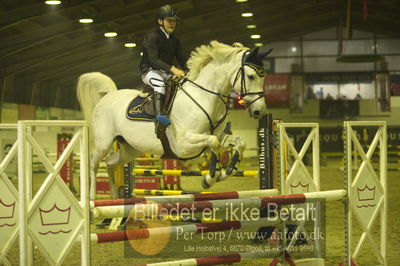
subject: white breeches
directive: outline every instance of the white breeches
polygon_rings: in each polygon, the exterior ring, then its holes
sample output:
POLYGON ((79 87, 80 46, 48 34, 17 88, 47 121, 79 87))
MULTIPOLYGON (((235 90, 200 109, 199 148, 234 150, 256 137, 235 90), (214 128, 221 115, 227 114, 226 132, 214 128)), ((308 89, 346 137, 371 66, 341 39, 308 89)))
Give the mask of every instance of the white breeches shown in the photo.
POLYGON ((165 94, 165 81, 169 79, 169 78, 173 75, 160 70, 151 70, 141 77, 144 83, 150 86, 154 89, 155 92, 158 92, 162 94, 165 94))

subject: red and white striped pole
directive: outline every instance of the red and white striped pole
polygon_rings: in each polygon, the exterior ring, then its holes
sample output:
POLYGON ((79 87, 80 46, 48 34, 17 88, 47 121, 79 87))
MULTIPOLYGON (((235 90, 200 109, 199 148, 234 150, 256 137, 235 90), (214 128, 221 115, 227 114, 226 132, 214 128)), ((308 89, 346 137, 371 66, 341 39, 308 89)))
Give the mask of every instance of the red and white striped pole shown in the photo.
MULTIPOLYGON (((91 239, 92 243, 103 243, 124 241, 144 239, 166 234, 171 235, 173 239, 179 240, 184 238, 184 234, 190 233, 195 234, 200 234, 212 232, 217 232, 231 230, 254 230, 254 228, 258 228, 264 226, 275 226, 281 223, 279 219, 272 220, 271 218, 261 218, 255 221, 227 221, 215 223, 187 224, 189 225, 172 226, 152 228, 137 229, 120 231, 116 232, 94 233, 91 234, 91 239)), ((221 235, 220 237, 225 239, 225 235, 221 235)))
POLYGON ((193 258, 181 260, 164 262, 156 263, 144 264, 138 265, 141 266, 199 266, 207 266, 225 264, 231 264, 236 263, 243 262, 248 259, 256 259, 272 257, 279 255, 279 251, 269 250, 271 251, 257 252, 241 253, 216 256, 200 258, 193 258))
POLYGON ((91 207, 109 206, 124 205, 133 205, 141 203, 142 204, 149 202, 167 203, 169 202, 202 201, 209 200, 230 199, 234 199, 254 197, 270 196, 274 196, 279 194, 278 189, 270 189, 266 190, 251 190, 247 191, 227 192, 204 193, 188 194, 179 195, 163 196, 152 196, 140 198, 119 199, 101 200, 96 200, 91 202, 91 207))
POLYGON ((221 211, 230 209, 243 208, 262 208, 270 206, 272 204, 280 205, 299 204, 308 202, 327 201, 333 201, 340 200, 346 197, 347 193, 346 190, 329 190, 331 191, 311 192, 299 194, 262 197, 221 200, 198 201, 171 203, 158 203, 142 204, 118 206, 97 207, 93 209, 93 214, 94 218, 127 217, 130 213, 134 218, 147 217, 152 217, 160 215, 166 215, 172 213, 180 214, 182 212, 187 212, 194 213, 216 209, 221 211))

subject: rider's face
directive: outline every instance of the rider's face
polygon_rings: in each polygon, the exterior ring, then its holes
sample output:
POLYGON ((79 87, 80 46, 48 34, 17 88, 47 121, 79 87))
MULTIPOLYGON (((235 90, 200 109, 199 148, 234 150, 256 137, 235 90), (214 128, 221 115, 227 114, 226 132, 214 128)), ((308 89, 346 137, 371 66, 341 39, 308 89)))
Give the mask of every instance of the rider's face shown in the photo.
POLYGON ((176 18, 171 18, 167 17, 162 20, 159 19, 159 24, 163 25, 166 32, 170 34, 174 32, 176 25, 176 18))

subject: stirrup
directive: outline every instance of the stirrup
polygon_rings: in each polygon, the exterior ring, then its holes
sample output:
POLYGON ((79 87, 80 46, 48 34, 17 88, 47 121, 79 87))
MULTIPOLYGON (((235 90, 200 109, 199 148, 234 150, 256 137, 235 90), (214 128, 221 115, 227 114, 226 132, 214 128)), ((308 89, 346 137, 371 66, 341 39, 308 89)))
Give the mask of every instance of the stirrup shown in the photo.
POLYGON ((160 114, 156 115, 156 120, 160 123, 166 126, 170 125, 170 121, 168 117, 167 117, 163 115, 160 114))

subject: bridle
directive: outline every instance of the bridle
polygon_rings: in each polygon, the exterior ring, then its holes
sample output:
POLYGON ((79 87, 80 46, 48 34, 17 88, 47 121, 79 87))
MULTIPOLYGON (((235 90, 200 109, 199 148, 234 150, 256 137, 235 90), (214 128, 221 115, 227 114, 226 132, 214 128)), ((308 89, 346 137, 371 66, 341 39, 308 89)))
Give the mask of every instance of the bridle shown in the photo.
MULTIPOLYGON (((179 89, 183 91, 203 112, 206 116, 209 121, 210 127, 210 133, 212 134, 217 127, 222 124, 226 117, 228 112, 229 104, 229 99, 237 99, 231 96, 209 90, 189 79, 186 77, 179 83, 179 89), (221 119, 220 119, 214 124, 210 116, 204 108, 183 88, 183 83, 188 82, 194 85, 200 89, 209 93, 215 95, 224 103, 225 107, 225 113, 221 119)), ((246 87, 244 67, 249 67, 255 70, 258 76, 263 77, 265 76, 265 72, 263 67, 251 63, 246 61, 247 55, 251 52, 247 51, 242 55, 241 67, 237 70, 234 81, 232 87, 234 88, 237 81, 240 79, 241 88, 240 93, 238 96, 243 99, 247 96, 252 95, 260 95, 248 104, 244 103, 245 109, 246 109, 252 105, 256 101, 264 97, 264 91, 254 92, 248 92, 246 87)))
POLYGON ((240 82, 241 86, 240 93, 238 96, 243 99, 247 96, 252 95, 259 95, 259 96, 248 104, 247 105, 246 100, 244 105, 246 109, 259 99, 264 97, 264 91, 254 92, 248 92, 247 89, 245 79, 245 74, 244 67, 246 66, 251 68, 255 71, 257 75, 261 77, 265 77, 266 74, 264 68, 255 64, 249 63, 251 62, 246 62, 247 55, 249 54, 249 51, 247 51, 243 54, 242 59, 242 63, 236 74, 233 84, 233 88, 234 87, 240 76, 241 78, 240 82))

